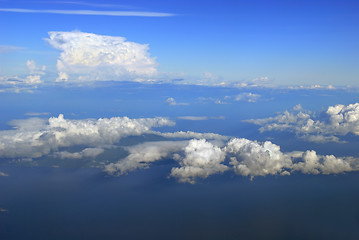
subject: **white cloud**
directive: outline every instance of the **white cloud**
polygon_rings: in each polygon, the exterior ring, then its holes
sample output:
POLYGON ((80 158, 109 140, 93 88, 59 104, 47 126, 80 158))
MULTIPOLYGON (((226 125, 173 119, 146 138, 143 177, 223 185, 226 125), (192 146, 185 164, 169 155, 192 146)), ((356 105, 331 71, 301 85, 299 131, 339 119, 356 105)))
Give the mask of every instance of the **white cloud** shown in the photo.
POLYGON ((56 156, 62 159, 69 158, 73 159, 90 158, 94 158, 103 153, 105 149, 101 148, 86 148, 79 152, 70 152, 66 151, 56 152, 55 155, 56 156))
POLYGON ((124 117, 114 117, 109 119, 105 118, 96 120, 86 119, 88 120, 72 120, 64 119, 63 114, 58 117, 52 117, 47 120, 37 118, 33 118, 25 120, 16 120, 11 122, 15 130, 0 131, 0 158, 36 158, 58 150, 59 147, 66 147, 80 145, 91 147, 96 147, 114 144, 124 137, 129 136, 137 136, 146 133, 155 133, 151 128, 165 126, 171 126, 175 123, 165 118, 153 118, 131 119, 124 117))
POLYGON ((307 151, 302 153, 301 157, 303 161, 293 164, 293 171, 300 171, 305 174, 336 174, 353 171, 359 169, 357 165, 358 164, 358 160, 350 157, 346 157, 338 158, 332 155, 318 155, 315 151, 307 151))
POLYGON ((176 118, 183 120, 198 121, 208 120, 208 117, 206 116, 181 116, 176 118))
POLYGON ((39 116, 50 115, 50 113, 48 112, 27 112, 29 113, 25 113, 24 115, 29 116, 39 116))
POLYGON ((111 175, 122 175, 134 170, 144 168, 148 168, 151 163, 162 159, 168 157, 174 157, 170 155, 181 150, 185 146, 188 141, 160 141, 156 142, 148 142, 125 148, 130 154, 125 158, 116 163, 113 163, 106 165, 104 171, 111 175))
POLYGON ((147 44, 143 44, 127 41, 122 37, 118 37, 98 35, 92 33, 76 32, 49 32, 49 39, 44 39, 53 47, 62 51, 57 62, 57 67, 59 74, 57 81, 65 81, 69 80, 80 81, 123 80, 136 80, 141 81, 144 79, 153 77, 157 74, 156 63, 155 59, 150 57, 147 44))
MULTIPOLYGON (((145 134, 154 134, 164 137, 174 139, 169 141, 147 142, 122 148, 128 151, 128 155, 116 163, 109 164, 104 167, 104 171, 111 175, 121 175, 134 170, 148 167, 154 162, 165 159, 171 159, 180 165, 172 168, 170 175, 182 182, 194 183, 198 178, 206 178, 214 174, 219 174, 232 169, 238 175, 250 177, 272 175, 288 175, 292 172, 300 172, 304 174, 337 174, 359 170, 359 159, 352 157, 338 157, 331 155, 320 155, 313 151, 282 152, 279 146, 269 141, 263 142, 252 141, 244 138, 234 138, 228 141, 228 137, 212 133, 181 132, 163 133, 152 130, 156 127, 173 126, 173 122, 165 118, 130 119, 126 117, 119 117, 99 119, 69 120, 60 115, 49 119, 33 118, 22 120, 14 120, 9 123, 15 129, 0 131, 0 158, 7 158, 24 161, 48 155, 64 159, 69 158, 76 159, 85 158, 95 158, 106 151, 109 146, 121 147, 118 140, 128 136, 139 136, 145 134), (76 152, 68 152, 66 147, 81 146, 83 150, 76 152)), ((335 116, 344 109, 353 109, 353 107, 339 107, 330 108, 330 116, 335 116)), ((283 122, 295 122, 296 118, 284 117, 283 122)), ((347 118, 353 120, 354 115, 349 114, 347 118)), ((302 111, 302 107, 296 106, 297 111, 302 111)), ((334 123, 342 120, 334 117, 334 123)))
MULTIPOLYGON (((9 175, 1 171, 0 172, 0 176, 3 177, 9 176, 9 175)), ((1 213, 1 208, 0 211, 1 213)))
POLYGON ((180 103, 176 102, 176 100, 174 98, 170 97, 166 99, 165 103, 172 106, 183 105, 188 105, 188 103, 180 103))
POLYGON ((109 16, 125 16, 130 17, 128 16, 137 17, 169 17, 174 16, 174 14, 168 13, 154 12, 132 11, 108 11, 86 10, 58 10, 60 9, 52 10, 45 10, 47 9, 41 10, 29 9, 9 8, 0 8, 0 12, 6 12, 27 13, 38 13, 55 14, 76 15, 88 15, 109 16))
POLYGON ((334 86, 330 85, 309 85, 307 86, 301 85, 297 86, 288 86, 288 89, 299 90, 313 89, 318 90, 335 90, 336 88, 334 86))
POLYGON ((15 46, 4 45, 0 45, 0 54, 8 53, 17 51, 22 49, 21 47, 15 46))
POLYGON ((355 104, 330 106, 324 114, 324 118, 320 119, 310 112, 304 110, 300 107, 296 106, 291 112, 287 111, 274 117, 258 119, 245 120, 248 122, 262 126, 260 129, 261 132, 268 131, 283 131, 294 132, 297 136, 309 141, 318 142, 330 142, 328 141, 340 142, 338 136, 344 136, 350 133, 355 135, 359 135, 359 103, 355 103, 355 104))
POLYGON ((257 102, 258 100, 261 96, 258 94, 252 93, 248 92, 250 93, 242 93, 238 94, 235 98, 236 101, 240 101, 253 102, 257 102))
POLYGON ((217 119, 217 120, 221 119, 225 119, 225 117, 223 116, 216 117, 200 116, 180 116, 176 118, 179 119, 183 120, 196 121, 201 121, 211 119, 217 119))
POLYGON ((229 137, 218 134, 212 133, 201 133, 190 131, 185 131, 187 132, 181 131, 176 131, 178 132, 168 133, 156 133, 159 135, 169 138, 181 138, 188 139, 192 138, 199 139, 211 139, 220 141, 224 141, 228 139, 228 138, 229 137))
POLYGON ((291 168, 291 160, 282 153, 279 146, 272 143, 268 141, 261 143, 242 138, 234 138, 229 141, 225 149, 229 155, 230 159, 230 163, 233 167, 236 173, 244 176, 264 176, 270 174, 272 175, 279 174, 285 175, 289 173, 286 169, 291 168))
POLYGON ((177 178, 181 182, 185 182, 194 183, 196 178, 206 178, 212 174, 221 173, 228 170, 228 166, 221 164, 225 159, 225 152, 218 147, 209 142, 204 139, 198 140, 191 140, 188 144, 184 149, 185 155, 183 158, 178 155, 176 157, 181 167, 172 168, 171 172, 171 176, 177 178))
POLYGON ((27 60, 26 65, 28 69, 30 72, 30 74, 43 75, 45 74, 46 66, 44 65, 40 67, 41 66, 37 66, 34 60, 27 60))

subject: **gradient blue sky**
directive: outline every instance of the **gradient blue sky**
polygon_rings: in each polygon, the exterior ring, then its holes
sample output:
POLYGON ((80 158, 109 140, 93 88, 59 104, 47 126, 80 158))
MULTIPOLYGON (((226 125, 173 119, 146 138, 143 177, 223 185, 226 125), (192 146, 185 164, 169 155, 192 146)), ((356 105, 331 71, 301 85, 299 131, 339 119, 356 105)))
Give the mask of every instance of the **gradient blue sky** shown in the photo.
POLYGON ((156 58, 158 71, 174 79, 177 75, 196 83, 207 71, 217 82, 247 82, 260 77, 266 77, 275 85, 310 85, 314 84, 329 85, 347 85, 358 86, 359 64, 359 2, 346 0, 324 1, 269 1, 265 0, 243 1, 94 1, 10 1, 2 0, 0 4, 0 43, 2 47, 0 53, 0 75, 7 76, 26 74, 26 60, 33 60, 39 65, 46 65, 47 71, 46 81, 53 81, 57 74, 56 61, 60 53, 44 41, 50 31, 79 31, 103 35, 124 37, 129 41, 149 45, 149 53, 156 58), (127 11, 168 13, 174 16, 160 17, 74 15, 70 14, 7 12, 12 8, 39 10, 84 10, 107 11, 127 11))

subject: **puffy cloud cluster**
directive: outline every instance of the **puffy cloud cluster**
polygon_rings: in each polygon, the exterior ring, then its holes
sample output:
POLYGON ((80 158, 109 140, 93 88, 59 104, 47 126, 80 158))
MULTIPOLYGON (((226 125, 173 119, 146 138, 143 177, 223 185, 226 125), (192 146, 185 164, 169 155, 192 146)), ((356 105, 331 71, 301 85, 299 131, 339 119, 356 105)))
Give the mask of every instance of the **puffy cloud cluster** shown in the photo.
POLYGON ((261 143, 242 138, 236 138, 230 140, 227 145, 225 149, 228 154, 230 158, 230 163, 233 167, 235 172, 241 175, 246 176, 264 176, 269 174, 273 175, 278 174, 286 175, 290 173, 284 169, 290 168, 291 164, 291 160, 285 155, 280 151, 280 147, 268 141, 261 143))
POLYGON ((210 175, 223 172, 229 168, 221 163, 225 160, 225 153, 222 149, 203 139, 197 140, 193 140, 189 141, 188 145, 184 148, 185 157, 181 159, 180 155, 176 155, 180 165, 181 166, 177 168, 173 168, 171 172, 171 176, 178 178, 180 182, 185 182, 194 183, 194 179, 198 177, 202 178, 206 178, 210 175))
POLYGON ((118 37, 98 35, 92 33, 76 32, 49 32, 49 38, 45 40, 53 47, 62 51, 57 62, 57 67, 59 74, 57 81, 78 80, 76 81, 97 80, 130 80, 154 76, 157 72, 155 59, 150 57, 147 44, 143 44, 127 41, 122 37, 118 37))
POLYGON ((314 151, 301 151, 285 153, 281 152, 280 147, 268 141, 263 143, 242 138, 233 138, 223 146, 218 145, 218 142, 212 141, 210 142, 204 139, 193 139, 189 141, 171 141, 149 142, 125 148, 130 152, 128 156, 116 163, 111 163, 105 167, 105 172, 111 175, 121 175, 140 168, 148 168, 152 162, 159 161, 165 159, 172 159, 178 163, 179 167, 173 167, 169 176, 176 178, 181 182, 195 183, 198 178, 206 178, 214 174, 222 173, 229 170, 233 170, 237 174, 243 176, 249 176, 252 180, 255 176, 278 175, 289 175, 293 172, 300 172, 304 174, 336 174, 359 170, 359 159, 351 157, 342 157, 338 158, 332 155, 319 155, 314 151))
POLYGON ((319 118, 310 112, 302 109, 299 105, 293 108, 293 112, 286 111, 274 117, 258 119, 245 120, 248 122, 263 126, 259 129, 261 132, 268 131, 286 131, 293 132, 298 136, 309 141, 318 142, 330 142, 328 141, 340 142, 338 136, 343 136, 351 133, 355 135, 359 135, 359 103, 354 103, 356 104, 330 106, 324 114, 323 118, 319 118))
MULTIPOLYGON (((171 126, 175 123, 165 118, 153 118, 131 119, 124 117, 114 117, 109 119, 105 118, 96 120, 72 120, 64 119, 62 114, 57 117, 52 117, 47 120, 36 118, 32 118, 24 120, 16 120, 9 123, 16 129, 0 132, 0 158, 37 158, 55 151, 60 147, 67 147, 79 145, 96 147, 114 144, 124 137, 129 136, 137 136, 146 133, 152 133, 151 127, 171 126)), ((90 150, 85 150, 80 155, 88 156, 90 150)))
MULTIPOLYGON (((314 151, 282 152, 279 146, 269 141, 259 142, 241 138, 233 138, 228 141, 228 137, 212 133, 181 132, 165 133, 154 131, 154 127, 170 126, 175 123, 165 118, 153 118, 131 119, 124 117, 117 117, 100 119, 70 120, 60 116, 47 119, 33 118, 22 120, 14 120, 10 122, 14 129, 10 130, 0 131, 0 158, 21 159, 27 159, 36 158, 47 155, 62 159, 69 158, 73 159, 90 158, 95 158, 106 151, 109 146, 123 147, 129 154, 117 162, 106 165, 103 170, 111 175, 121 175, 137 169, 147 168, 154 162, 166 159, 172 160, 179 165, 174 166, 169 174, 181 182, 193 183, 199 178, 206 178, 214 174, 219 174, 231 170, 238 175, 250 177, 272 175, 289 175, 293 172, 300 172, 304 174, 336 174, 359 170, 359 159, 351 157, 336 157, 332 155, 319 155, 314 151), (159 141, 151 141, 126 147, 119 145, 119 139, 130 136, 139 136, 144 134, 155 134, 173 140, 159 141), (70 152, 65 148, 74 146, 84 148, 77 152, 70 152)), ((341 122, 344 118, 348 122, 355 119, 353 113, 348 113, 355 108, 354 106, 340 107, 334 108, 329 108, 328 113, 331 117, 329 122, 341 122), (342 111, 343 118, 336 117, 342 111)), ((295 118, 286 115, 283 122, 295 122, 295 118)), ((298 105, 295 110, 302 111, 298 105)), ((0 172, 1 177, 7 175, 0 172)))
POLYGON ((293 164, 291 168, 295 171, 300 171, 305 174, 337 174, 345 172, 355 171, 359 170, 358 159, 350 157, 346 157, 338 158, 333 155, 318 155, 315 151, 311 150, 312 151, 299 152, 291 156, 294 158, 299 158, 303 160, 293 164))

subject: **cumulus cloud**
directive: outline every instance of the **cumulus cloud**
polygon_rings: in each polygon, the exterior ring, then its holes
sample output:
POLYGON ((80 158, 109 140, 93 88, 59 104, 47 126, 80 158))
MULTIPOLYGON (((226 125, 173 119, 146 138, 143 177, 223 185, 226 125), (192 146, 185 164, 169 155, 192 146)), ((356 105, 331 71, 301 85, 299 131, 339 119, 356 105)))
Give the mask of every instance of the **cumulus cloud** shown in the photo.
POLYGON ((301 153, 301 157, 302 161, 294 164, 292 167, 294 171, 300 171, 305 174, 336 174, 358 170, 358 159, 350 157, 346 157, 338 158, 333 155, 319 155, 314 151, 312 150, 301 153))
POLYGON ((194 183, 200 178, 206 178, 214 174, 219 174, 230 170, 239 175, 249 177, 252 179, 257 176, 278 175, 289 175, 293 172, 300 172, 304 174, 337 174, 359 170, 359 159, 351 157, 336 157, 332 155, 320 155, 313 151, 301 151, 285 153, 281 151, 279 146, 268 141, 264 142, 259 142, 241 138, 234 138, 224 144, 214 141, 209 142, 207 139, 193 139, 189 141, 171 141, 149 142, 125 148, 129 151, 129 155, 116 163, 112 163, 105 166, 105 172, 111 175, 121 175, 137 169, 148 168, 152 162, 158 161, 166 158, 171 159, 180 165, 177 167, 173 167, 171 171, 170 176, 177 179, 181 182, 194 183))
POLYGON ((291 160, 282 153, 279 146, 272 143, 268 141, 261 143, 242 138, 240 139, 236 138, 229 141, 226 147, 226 151, 230 157, 230 163, 233 167, 235 172, 241 175, 246 176, 264 176, 269 174, 273 175, 278 174, 287 175, 288 171, 284 170, 290 168, 291 164, 291 160))
MULTIPOLYGON (((37 158, 48 155, 64 159, 96 158, 107 150, 108 146, 123 147, 129 154, 117 162, 105 165, 103 170, 111 175, 121 175, 137 169, 147 168, 154 162, 167 159, 178 165, 173 167, 169 175, 181 182, 194 183, 199 179, 203 179, 215 174, 220 174, 230 170, 239 175, 253 178, 257 176, 276 175, 289 175, 293 172, 299 172, 305 174, 337 174, 359 170, 359 159, 352 157, 338 157, 331 155, 321 155, 312 150, 291 152, 282 152, 279 146, 269 141, 259 142, 241 138, 233 138, 228 141, 228 137, 212 133, 181 132, 163 133, 152 130, 156 127, 171 126, 175 123, 165 118, 150 118, 130 119, 126 117, 118 117, 98 119, 69 120, 60 115, 49 119, 33 118, 22 120, 14 120, 9 123, 14 129, 0 131, 0 158, 8 158, 18 160, 37 158), (155 134, 167 138, 167 140, 159 141, 149 141, 130 146, 120 146, 120 139, 130 136, 140 136, 144 134, 155 134), (75 152, 67 151, 67 147, 84 147, 81 151, 75 152)), ((341 106, 329 110, 330 116, 337 116, 340 111, 348 112, 353 106, 341 106)), ((296 118, 285 117, 283 122, 295 122, 296 118)), ((336 122, 341 121, 338 117, 332 117, 332 121, 336 122)), ((304 111, 300 106, 296 106, 296 111, 304 111)), ((0 172, 3 177, 7 174, 0 172)))
POLYGON ((129 136, 136 136, 147 133, 153 133, 152 127, 171 126, 175 123, 165 118, 152 118, 130 119, 126 117, 114 117, 109 119, 105 118, 96 120, 86 119, 88 120, 69 120, 64 118, 62 114, 57 117, 52 117, 47 120, 36 118, 9 122, 15 129, 0 132, 0 158, 37 158, 58 150, 59 147, 66 147, 80 145, 95 147, 114 144, 124 137, 129 136))
POLYGON ((340 142, 339 136, 344 136, 350 133, 355 135, 359 135, 359 103, 355 103, 355 104, 330 106, 327 111, 322 114, 320 118, 309 111, 305 111, 299 106, 294 107, 292 111, 286 111, 274 117, 258 119, 245 120, 248 122, 262 126, 259 130, 262 132, 267 131, 283 131, 294 132, 297 136, 309 141, 318 142, 328 142, 332 141, 336 142, 340 142))
POLYGON ((196 178, 206 178, 211 175, 217 173, 221 173, 228 170, 228 166, 221 164, 225 159, 225 153, 222 149, 203 139, 197 140, 193 139, 195 140, 191 140, 184 150, 185 154, 182 159, 178 154, 176 158, 179 161, 180 167, 172 168, 170 176, 177 178, 181 182, 185 182, 194 183, 196 178))
POLYGON ((45 74, 46 67, 45 65, 41 66, 37 66, 36 62, 33 60, 27 60, 26 65, 28 69, 30 72, 30 74, 34 74, 41 75, 45 74))
POLYGON ((261 96, 258 94, 252 93, 248 92, 250 93, 241 93, 236 96, 235 99, 237 101, 253 102, 257 102, 258 100, 261 96))
POLYGON ((57 62, 58 76, 57 81, 69 81, 67 80, 80 81, 109 80, 136 80, 140 81, 143 78, 150 78, 157 74, 156 63, 155 59, 150 57, 148 45, 127 41, 122 37, 117 37, 101 35, 97 35, 92 33, 76 32, 49 32, 49 38, 45 40, 53 47, 62 51, 57 62))

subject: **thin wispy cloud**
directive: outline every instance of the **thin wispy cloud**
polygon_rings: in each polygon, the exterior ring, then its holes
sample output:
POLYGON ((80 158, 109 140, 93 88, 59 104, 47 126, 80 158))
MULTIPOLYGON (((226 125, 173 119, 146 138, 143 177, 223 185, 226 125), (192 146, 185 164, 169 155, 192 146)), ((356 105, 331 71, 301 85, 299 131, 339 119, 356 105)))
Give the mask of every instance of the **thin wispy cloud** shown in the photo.
POLYGON ((121 16, 142 17, 168 17, 175 16, 175 14, 169 13, 154 12, 136 11, 108 11, 86 10, 65 10, 51 9, 39 10, 33 9, 11 8, 0 8, 0 12, 6 12, 27 13, 33 13, 54 14, 75 15, 81 15, 114 16, 121 16))
POLYGON ((23 49, 20 47, 16 46, 4 45, 0 45, 0 54, 8 53, 17 51, 23 49))

